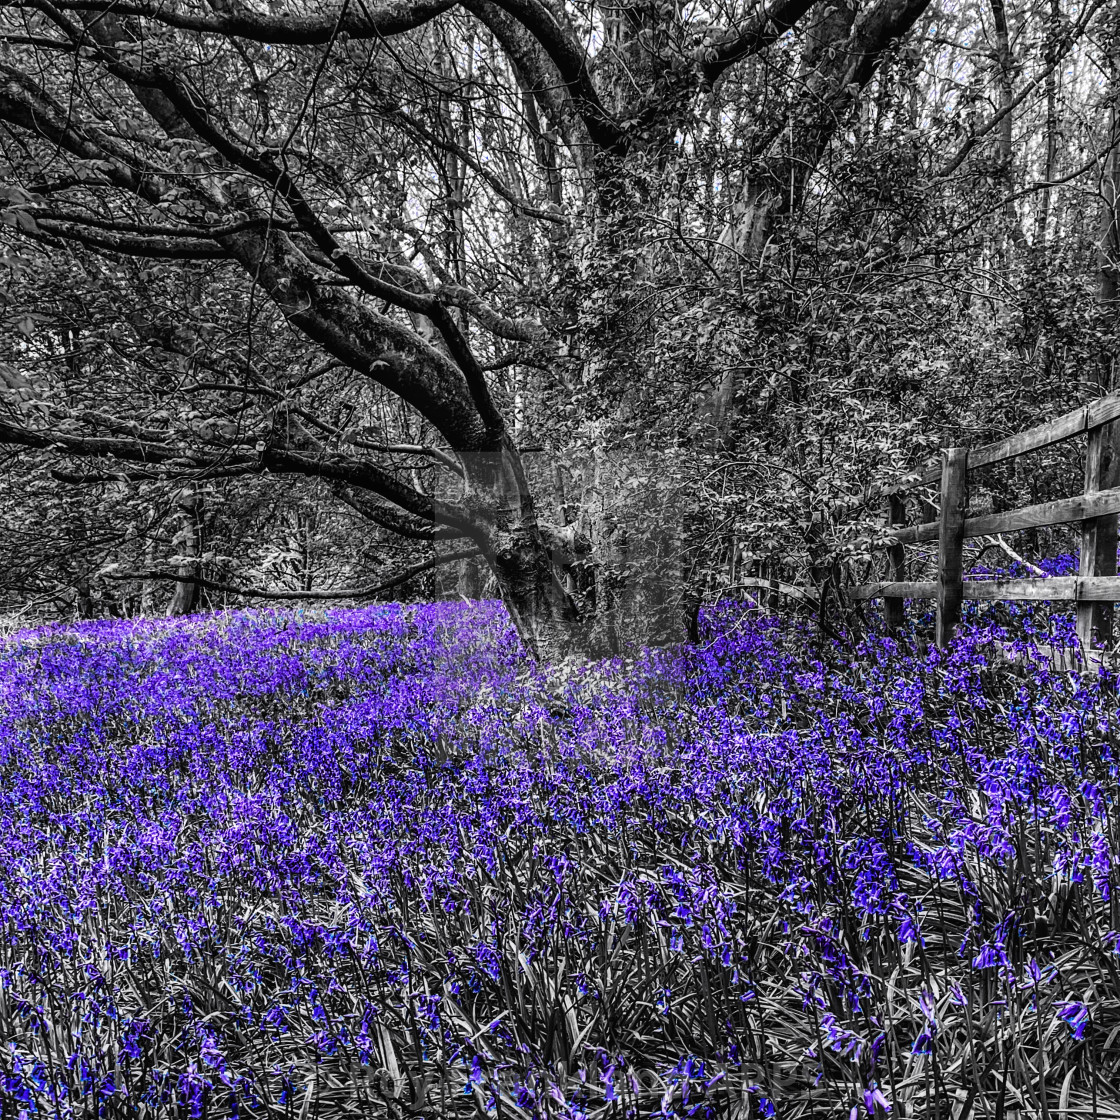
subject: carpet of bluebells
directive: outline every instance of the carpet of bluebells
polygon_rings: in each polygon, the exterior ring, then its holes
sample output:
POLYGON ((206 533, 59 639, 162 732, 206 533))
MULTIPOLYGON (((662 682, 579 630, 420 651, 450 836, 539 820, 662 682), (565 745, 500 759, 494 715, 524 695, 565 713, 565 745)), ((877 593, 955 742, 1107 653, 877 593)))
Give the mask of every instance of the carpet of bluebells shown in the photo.
POLYGON ((0 1111, 9 1117, 549 1117, 940 1117, 1120 1117, 1120 819, 1118 693, 1111 673, 1059 674, 1032 647, 1069 638, 1069 623, 1025 612, 974 614, 948 654, 874 635, 855 647, 823 646, 795 623, 726 604, 708 611, 700 645, 560 671, 536 668, 523 655, 499 605, 462 603, 315 612, 252 611, 169 621, 118 621, 20 632, 0 649, 0 1111))

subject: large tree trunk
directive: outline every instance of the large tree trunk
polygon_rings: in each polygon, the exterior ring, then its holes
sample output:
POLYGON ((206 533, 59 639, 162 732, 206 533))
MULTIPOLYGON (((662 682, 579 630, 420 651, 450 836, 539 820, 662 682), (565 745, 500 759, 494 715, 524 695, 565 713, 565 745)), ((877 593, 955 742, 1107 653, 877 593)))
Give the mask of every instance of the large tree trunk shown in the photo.
POLYGON ((1040 193, 1036 225, 1036 244, 1041 247, 1047 241, 1051 204, 1051 183, 1056 173, 1059 137, 1058 112, 1058 88, 1056 68, 1056 54, 1061 28, 1061 12, 1058 0, 1049 0, 1049 20, 1046 35, 1045 58, 1046 77, 1045 81, 1046 97, 1045 154, 1042 178, 1046 185, 1040 193))
MULTIPOLYGON (((1103 319, 1096 374, 1098 392, 1104 394, 1116 388, 1117 339, 1120 326, 1120 113, 1115 99, 1120 93, 1120 46, 1114 38, 1109 58, 1109 76, 1113 98, 1106 135, 1106 162, 1101 182, 1103 207, 1098 251, 1099 293, 1103 319)), ((1083 525, 1081 571, 1104 576, 1114 575, 1117 569, 1118 516, 1111 515, 1083 525), (1083 554, 1090 549, 1096 554, 1091 559, 1083 554)), ((1120 423, 1115 423, 1104 433, 1099 488, 1115 486, 1120 479, 1120 423)), ((1083 638, 1088 643, 1098 642, 1106 647, 1112 645, 1114 625, 1114 604, 1100 603, 1093 606, 1083 638)), ((1120 30, 1120 6, 1120 2, 1114 6, 1115 30, 1120 30)))
POLYGON ((820 7, 807 33, 799 75, 806 91, 794 111, 794 119, 771 140, 767 148, 754 153, 761 157, 746 179, 723 241, 735 251, 739 262, 757 262, 765 254, 777 218, 793 213, 799 208, 807 179, 817 165, 838 121, 830 119, 836 111, 830 103, 837 95, 848 96, 837 84, 841 73, 846 73, 846 61, 836 62, 851 34, 855 11, 841 0, 820 7))
MULTIPOLYGON (((1104 338, 1112 341, 1112 347, 1106 344, 1102 349, 1099 378, 1101 388, 1106 391, 1116 388, 1115 361, 1116 328, 1120 323, 1120 109, 1117 104, 1120 93, 1120 47, 1115 40, 1109 59, 1112 100, 1106 143, 1107 158, 1101 186, 1104 205, 1102 217, 1099 256, 1100 285, 1099 294, 1105 317, 1104 338)), ((1120 34, 1120 1, 1115 8, 1113 35, 1120 34)))
POLYGON ((1014 198, 1016 190, 1013 137, 1013 96, 1014 62, 1004 0, 991 0, 996 42, 996 79, 999 110, 1004 114, 999 127, 999 168, 1006 196, 1003 208, 1006 228, 1000 247, 1003 268, 1008 267, 1010 254, 1006 239, 1022 249, 1026 244, 1014 198))
POLYGON ((465 473, 466 493, 463 503, 473 514, 477 528, 471 533, 493 571, 501 595, 516 630, 529 651, 537 660, 552 661, 585 653, 584 628, 577 605, 563 584, 564 555, 557 555, 554 545, 542 531, 518 453, 509 434, 502 436, 500 450, 459 455, 465 473))
MULTIPOLYGON (((786 122, 754 143, 752 164, 738 196, 733 202, 720 238, 724 268, 740 277, 763 266, 783 220, 797 214, 803 203, 808 184, 838 129, 842 127, 857 105, 860 92, 869 83, 886 49, 907 35, 928 6, 929 0, 880 0, 857 14, 842 0, 834 0, 818 9, 806 39, 801 68, 802 93, 795 101, 786 122)), ((710 426, 711 440, 716 447, 724 439, 737 389, 735 365, 729 367, 707 403, 700 422, 710 426)))
POLYGON ((733 267, 755 267, 771 240, 777 220, 798 212, 807 184, 838 128, 844 123, 873 74, 885 50, 907 34, 928 5, 928 0, 882 0, 856 15, 843 0, 835 0, 820 9, 806 38, 801 77, 804 91, 792 107, 790 119, 754 145, 755 166, 744 183, 721 237, 733 267))
MULTIPOLYGON (((182 516, 182 526, 175 538, 179 553, 183 558, 179 566, 179 574, 184 577, 198 576, 199 572, 199 538, 197 520, 197 494, 184 494, 180 499, 178 508, 182 516)), ((186 615, 194 610, 198 597, 198 584, 191 579, 185 578, 176 583, 166 612, 168 617, 186 615)))

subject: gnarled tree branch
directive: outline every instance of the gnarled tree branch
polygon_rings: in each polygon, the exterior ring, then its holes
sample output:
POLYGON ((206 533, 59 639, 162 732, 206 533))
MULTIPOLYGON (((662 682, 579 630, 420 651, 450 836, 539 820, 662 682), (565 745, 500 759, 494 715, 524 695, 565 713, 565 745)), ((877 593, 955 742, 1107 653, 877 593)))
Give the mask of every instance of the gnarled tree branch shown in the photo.
POLYGON ((776 0, 739 28, 726 31, 700 48, 701 69, 706 79, 711 85, 732 65, 765 49, 792 28, 819 0, 776 0))
POLYGON ((327 590, 291 591, 244 587, 207 579, 198 575, 169 572, 161 570, 125 573, 103 572, 102 577, 116 581, 132 581, 159 580, 192 583, 202 588, 239 596, 280 600, 319 600, 372 599, 434 568, 463 559, 472 558, 482 555, 478 549, 473 547, 460 549, 415 565, 382 582, 358 588, 327 590))
MULTIPOLYGON (((179 30, 235 36, 260 42, 293 45, 312 45, 326 43, 341 33, 355 39, 376 39, 402 34, 426 23, 455 6, 456 0, 415 0, 409 3, 398 0, 375 6, 362 3, 321 5, 314 3, 265 12, 240 3, 228 11, 193 12, 184 10, 181 4, 129 0, 107 4, 102 0, 55 0, 52 6, 59 11, 81 13, 100 13, 110 8, 118 17, 139 17, 179 30)), ((17 0, 0 0, 0 8, 18 8, 17 0)))

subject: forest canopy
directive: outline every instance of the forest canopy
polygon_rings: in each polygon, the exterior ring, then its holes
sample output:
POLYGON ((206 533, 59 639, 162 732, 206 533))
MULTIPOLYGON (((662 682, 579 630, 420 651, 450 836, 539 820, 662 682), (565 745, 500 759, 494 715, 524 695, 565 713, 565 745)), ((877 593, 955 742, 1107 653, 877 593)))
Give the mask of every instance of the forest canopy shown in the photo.
MULTIPOLYGON (((6 455, 2 590, 7 607, 43 613, 176 613, 252 595, 370 597, 401 592, 457 563, 460 592, 501 596, 525 644, 542 657, 673 634, 688 605, 733 585, 748 568, 839 594, 883 527, 873 488, 902 479, 937 447, 1004 436, 1116 385, 1119 8, 1102 0, 954 3, 909 0, 595 4, 530 0, 306 3, 0 0, 0 441, 6 455)), ((974 498, 998 508, 1048 498, 1061 475, 1042 470, 977 481, 974 498)))

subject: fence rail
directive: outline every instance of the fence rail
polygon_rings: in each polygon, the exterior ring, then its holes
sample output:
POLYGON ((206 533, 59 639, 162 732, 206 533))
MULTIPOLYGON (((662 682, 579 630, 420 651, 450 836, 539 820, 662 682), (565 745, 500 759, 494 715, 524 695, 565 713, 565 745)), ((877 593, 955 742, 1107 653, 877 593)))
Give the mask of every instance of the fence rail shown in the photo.
MULTIPOLYGON (((970 465, 974 468, 996 464, 1088 433, 1120 418, 1120 393, 1113 393, 1081 406, 1069 412, 1028 430, 984 445, 969 452, 970 465)), ((940 464, 929 464, 920 475, 920 483, 929 484, 937 482, 941 474, 940 464)))
POLYGON ((936 640, 939 646, 947 646, 960 619, 962 601, 1071 601, 1077 604, 1077 634, 1084 650, 1111 638, 1111 614, 1104 605, 1120 601, 1120 582, 1116 568, 1117 516, 1120 512, 1120 419, 1120 392, 1105 396, 1029 430, 974 449, 956 447, 943 450, 939 466, 922 469, 916 482, 884 492, 890 536, 886 551, 892 580, 859 585, 849 592, 855 600, 883 599, 887 626, 895 630, 904 620, 904 601, 911 599, 937 600, 936 640), (967 516, 969 471, 1006 461, 1082 435, 1089 437, 1083 493, 1001 513, 967 516), (1077 522, 1082 524, 1079 576, 1013 580, 964 580, 963 575, 963 543, 968 538, 1077 522), (910 488, 940 482, 940 512, 937 520, 906 527, 904 493, 910 488), (937 581, 914 582, 906 579, 906 545, 938 541, 937 581))
MULTIPOLYGON (((1092 577, 1060 577, 1013 580, 978 580, 962 581, 962 598, 971 601, 1041 601, 1120 602, 1120 577, 1092 577)), ((863 600, 891 596, 905 599, 937 599, 938 582, 924 582, 882 582, 858 586, 851 591, 852 599, 863 600)))
MULTIPOLYGON (((963 535, 968 538, 1075 522, 1120 512, 1120 487, 1093 494, 1084 494, 1021 508, 1007 512, 965 518, 963 535)), ((911 527, 893 534, 893 540, 899 544, 910 544, 939 539, 941 525, 939 520, 911 527)))

